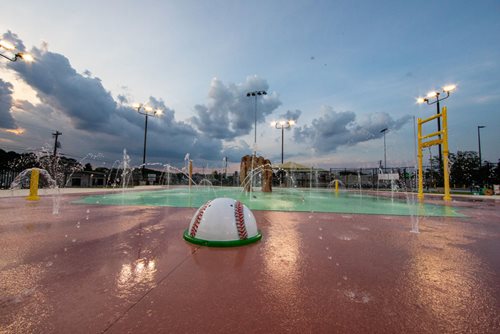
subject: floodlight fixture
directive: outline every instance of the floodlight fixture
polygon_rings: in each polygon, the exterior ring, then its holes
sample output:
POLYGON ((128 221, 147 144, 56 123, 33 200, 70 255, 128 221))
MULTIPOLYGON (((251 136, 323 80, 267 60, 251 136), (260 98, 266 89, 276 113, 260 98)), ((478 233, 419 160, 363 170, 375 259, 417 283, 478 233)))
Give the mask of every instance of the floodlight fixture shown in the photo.
MULTIPOLYGON (((14 54, 14 57, 10 57, 0 52, 0 56, 9 60, 10 61, 14 62, 18 60, 19 59, 21 59, 27 62, 33 62, 34 60, 33 56, 28 53, 22 52, 18 52, 14 54)), ((11 42, 4 40, 0 40, 0 49, 4 49, 8 51, 9 51, 10 55, 14 53, 15 47, 11 42)))
POLYGON ((454 91, 457 87, 455 84, 452 84, 445 86, 442 88, 444 92, 450 92, 454 91))
POLYGON ((23 59, 25 61, 29 63, 34 61, 34 59, 32 55, 27 53, 17 53, 16 56, 23 59))
POLYGON ((282 120, 278 121, 274 121, 270 124, 277 129, 281 129, 282 134, 282 138, 281 157, 281 163, 283 166, 284 160, 284 129, 290 128, 291 126, 295 125, 295 121, 293 120, 282 120))
POLYGON ((261 90, 259 91, 255 91, 247 92, 246 96, 249 97, 254 97, 254 145, 256 148, 257 128, 257 99, 258 97, 263 95, 267 95, 267 93, 265 90, 261 90))
POLYGON ((428 98, 433 98, 437 96, 439 96, 440 93, 436 91, 431 91, 425 96, 428 98))
POLYGON ((0 47, 1 47, 7 50, 11 51, 15 49, 15 47, 11 42, 4 40, 0 40, 0 47))
POLYGON ((416 103, 418 104, 422 104, 426 102, 426 99, 422 97, 418 97, 417 99, 416 97, 416 103))

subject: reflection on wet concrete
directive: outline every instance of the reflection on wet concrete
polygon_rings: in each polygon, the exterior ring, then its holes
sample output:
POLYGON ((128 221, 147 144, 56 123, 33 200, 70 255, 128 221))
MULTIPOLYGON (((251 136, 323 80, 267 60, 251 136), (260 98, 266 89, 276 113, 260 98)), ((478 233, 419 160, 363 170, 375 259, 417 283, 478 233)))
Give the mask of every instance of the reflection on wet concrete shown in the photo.
POLYGON ((266 241, 261 251, 264 266, 263 271, 263 279, 261 288, 267 302, 263 309, 273 313, 280 314, 282 326, 288 330, 293 330, 294 324, 304 318, 304 301, 308 297, 304 294, 303 285, 303 268, 304 255, 302 252, 302 238, 297 226, 300 223, 283 213, 267 213, 266 220, 270 223, 264 237, 266 241))
POLYGON ((123 298, 127 298, 134 293, 134 289, 140 284, 149 288, 153 288, 155 284, 156 263, 154 259, 150 260, 143 258, 131 263, 123 264, 121 270, 117 276, 116 283, 118 291, 118 297, 123 298))
POLYGON ((297 262, 299 254, 299 236, 293 222, 285 226, 271 222, 267 236, 268 242, 266 243, 264 251, 266 254, 264 261, 267 271, 274 280, 281 282, 288 286, 293 284, 299 273, 297 267, 298 263, 297 262))
POLYGON ((472 242, 461 233, 450 233, 443 230, 437 230, 434 235, 427 235, 421 238, 420 243, 411 248, 410 254, 411 258, 405 281, 408 291, 407 298, 412 298, 417 307, 426 309, 432 316, 442 332, 485 332, 499 323, 498 308, 494 297, 495 293, 491 285, 492 280, 498 282, 498 277, 492 276, 493 271, 474 254, 467 250, 467 245, 472 242), (441 233, 447 235, 446 237, 438 235, 441 233))
POLYGON ((300 279, 299 261, 300 243, 300 237, 293 221, 290 221, 286 224, 280 224, 275 221, 270 223, 266 236, 266 242, 263 251, 265 254, 264 258, 265 272, 268 276, 267 284, 269 285, 269 291, 281 302, 286 300, 298 294, 298 283, 300 279))

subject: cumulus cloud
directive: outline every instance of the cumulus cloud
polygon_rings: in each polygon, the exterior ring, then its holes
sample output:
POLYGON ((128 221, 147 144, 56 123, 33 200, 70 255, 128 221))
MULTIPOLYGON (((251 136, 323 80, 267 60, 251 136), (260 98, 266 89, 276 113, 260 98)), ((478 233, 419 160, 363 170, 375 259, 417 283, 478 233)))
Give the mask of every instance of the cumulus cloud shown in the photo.
POLYGON ((390 130, 397 130, 407 123, 411 116, 407 115, 395 120, 388 114, 384 112, 370 114, 357 117, 355 113, 350 111, 338 112, 329 106, 323 106, 321 112, 321 116, 313 120, 310 125, 306 125, 294 128, 294 140, 297 142, 305 142, 311 144, 313 148, 319 152, 324 153, 334 152, 340 146, 349 146, 353 145, 383 136, 383 134, 379 131, 386 127, 390 130))
POLYGON ((12 106, 13 99, 12 98, 12 91, 13 85, 0 79, 0 128, 7 129, 13 129, 17 128, 16 123, 10 111, 12 106))
POLYGON ((8 65, 28 84, 35 90, 41 102, 55 107, 71 118, 74 127, 83 130, 96 130, 113 132, 113 128, 109 121, 112 115, 117 109, 117 105, 109 92, 105 90, 100 80, 77 73, 65 56, 36 48, 32 48, 31 52, 37 60, 32 63, 18 62, 8 65))
POLYGON ((282 120, 290 120, 297 121, 299 118, 301 114, 301 110, 297 110, 293 111, 289 110, 283 114, 279 115, 279 119, 282 120))
POLYGON ((228 157, 228 161, 237 161, 239 162, 242 157, 251 153, 251 147, 245 141, 241 140, 239 140, 236 144, 232 145, 230 144, 224 147, 222 153, 223 156, 228 157))
POLYGON ((265 122, 265 118, 273 112, 281 103, 276 92, 268 92, 269 86, 266 80, 256 76, 249 76, 243 83, 226 85, 217 78, 213 79, 210 86, 207 104, 195 105, 196 116, 192 117, 190 120, 195 127, 204 134, 219 139, 231 140, 239 136, 249 134, 253 128, 255 120, 255 101, 257 101, 256 115, 258 123, 265 122), (267 91, 268 95, 262 95, 257 98, 246 96, 247 92, 262 90, 267 91))
MULTIPOLYGON (((32 63, 20 62, 10 63, 6 66, 12 70, 35 91, 41 103, 37 105, 16 101, 16 107, 20 112, 19 117, 24 119, 23 127, 27 129, 25 136, 36 137, 50 134, 56 128, 64 133, 62 141, 73 141, 73 145, 65 145, 64 148, 72 148, 76 151, 82 146, 97 151, 119 154, 123 148, 128 148, 131 154, 142 155, 144 127, 144 115, 137 114, 137 110, 127 105, 129 100, 122 94, 115 99, 104 87, 100 79, 92 76, 89 70, 79 73, 72 67, 68 58, 61 54, 49 51, 45 42, 40 48, 33 47, 30 51, 37 61, 32 63), (85 142, 85 145, 78 144, 78 141, 85 142), (29 130, 40 132, 36 135, 29 130)), ((190 152, 192 157, 203 159, 218 159, 222 149, 222 141, 216 138, 211 138, 207 133, 199 133, 191 124, 175 120, 175 110, 167 107, 162 99, 150 97, 148 104, 163 111, 163 117, 157 118, 150 117, 148 128, 148 157, 159 157, 170 161, 177 159, 181 161, 186 152, 190 152)), ((0 123, 2 127, 15 127, 15 121, 10 112, 12 86, 2 81, 0 85, 1 101, 5 101, 0 110, 0 123)), ((25 48, 23 42, 10 31, 3 36, 13 43, 21 50, 25 48)))
POLYGON ((23 52, 27 51, 26 50, 24 43, 19 39, 18 35, 9 30, 3 34, 2 35, 1 39, 4 40, 8 41, 14 45, 17 51, 23 52))
POLYGON ((121 105, 125 105, 129 103, 128 99, 125 95, 121 94, 120 93, 117 97, 118 103, 121 105))

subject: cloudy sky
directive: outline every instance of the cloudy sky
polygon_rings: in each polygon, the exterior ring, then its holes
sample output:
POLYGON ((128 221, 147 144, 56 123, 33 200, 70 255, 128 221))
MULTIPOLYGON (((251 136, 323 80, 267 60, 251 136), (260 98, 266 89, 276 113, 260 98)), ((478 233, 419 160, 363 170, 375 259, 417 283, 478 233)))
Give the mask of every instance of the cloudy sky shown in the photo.
MULTIPOLYGON (((234 164, 254 148, 254 122, 257 117, 257 152, 279 164, 281 156, 281 131, 270 126, 272 120, 293 119, 297 125, 284 132, 285 159, 322 167, 375 167, 384 158, 382 129, 387 128, 387 166, 414 166, 414 118, 432 116, 437 106, 416 105, 415 98, 453 82, 459 87, 442 105, 449 107, 450 151, 478 149, 477 125, 486 125, 480 132, 483 159, 496 162, 500 157, 500 4, 497 0, 345 1, 216 1, 47 1, 4 2, 1 6, 0 36, 36 58, 34 63, 0 61, 0 149, 24 152, 53 147, 53 131, 60 130, 61 153, 80 159, 91 154, 94 166, 113 164, 126 148, 134 164, 142 163, 144 119, 131 105, 138 101, 163 110, 163 117, 148 119, 148 162, 181 164, 187 152, 197 165, 217 167, 225 156, 234 164), (255 99, 245 93, 264 89, 268 95, 258 97, 255 115, 255 99)), ((434 132, 436 123, 424 130, 434 132)))

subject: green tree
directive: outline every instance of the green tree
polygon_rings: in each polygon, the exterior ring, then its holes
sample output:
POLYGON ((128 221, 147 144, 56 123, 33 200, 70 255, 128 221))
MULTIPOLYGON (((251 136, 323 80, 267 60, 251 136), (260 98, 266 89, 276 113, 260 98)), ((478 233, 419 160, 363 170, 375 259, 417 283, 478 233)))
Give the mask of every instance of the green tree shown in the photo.
POLYGON ((478 183, 478 174, 479 160, 478 153, 473 151, 458 151, 456 154, 452 153, 449 154, 450 166, 450 182, 453 187, 469 187, 474 183, 478 183))
POLYGON ((11 169, 21 172, 23 170, 35 167, 39 167, 39 164, 37 158, 34 154, 30 153, 24 153, 26 154, 21 154, 16 157, 15 159, 11 160, 10 159, 9 165, 11 169))
POLYGON ((496 168, 494 170, 494 183, 496 184, 500 184, 500 158, 497 163, 496 168))
POLYGON ((484 161, 479 172, 478 179, 478 183, 482 185, 485 184, 491 185, 494 184, 499 184, 499 175, 498 177, 499 167, 500 163, 495 164, 488 161, 484 161))
POLYGON ((430 167, 425 170, 425 180, 427 180, 431 186, 442 186, 443 184, 443 175, 442 168, 440 165, 438 156, 434 156, 429 159, 429 166, 430 167))

